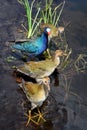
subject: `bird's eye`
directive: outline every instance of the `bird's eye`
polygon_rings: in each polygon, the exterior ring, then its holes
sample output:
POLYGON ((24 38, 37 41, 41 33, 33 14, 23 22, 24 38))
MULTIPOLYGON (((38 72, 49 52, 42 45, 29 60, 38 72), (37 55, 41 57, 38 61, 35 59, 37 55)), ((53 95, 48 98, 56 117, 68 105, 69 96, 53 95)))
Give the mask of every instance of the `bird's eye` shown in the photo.
POLYGON ((47 81, 43 82, 46 84, 47 84, 47 81))

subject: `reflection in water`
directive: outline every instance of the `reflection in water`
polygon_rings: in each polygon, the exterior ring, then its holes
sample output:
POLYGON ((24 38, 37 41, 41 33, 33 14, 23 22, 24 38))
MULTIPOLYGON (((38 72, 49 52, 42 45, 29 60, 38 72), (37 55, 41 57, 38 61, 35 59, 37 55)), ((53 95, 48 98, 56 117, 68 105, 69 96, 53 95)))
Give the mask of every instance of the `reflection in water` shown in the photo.
POLYGON ((54 85, 55 86, 57 86, 55 87, 59 86, 59 73, 57 69, 56 68, 53 74, 54 79, 53 77, 54 85))

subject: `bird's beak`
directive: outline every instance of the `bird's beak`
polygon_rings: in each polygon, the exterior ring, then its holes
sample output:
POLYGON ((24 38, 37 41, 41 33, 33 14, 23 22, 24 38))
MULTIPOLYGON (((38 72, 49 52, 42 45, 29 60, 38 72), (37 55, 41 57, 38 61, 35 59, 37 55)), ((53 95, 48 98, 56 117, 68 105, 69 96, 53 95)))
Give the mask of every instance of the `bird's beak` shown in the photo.
POLYGON ((51 33, 49 30, 48 35, 48 36, 52 34, 51 33))
POLYGON ((63 56, 67 56, 68 54, 65 52, 63 52, 63 56))

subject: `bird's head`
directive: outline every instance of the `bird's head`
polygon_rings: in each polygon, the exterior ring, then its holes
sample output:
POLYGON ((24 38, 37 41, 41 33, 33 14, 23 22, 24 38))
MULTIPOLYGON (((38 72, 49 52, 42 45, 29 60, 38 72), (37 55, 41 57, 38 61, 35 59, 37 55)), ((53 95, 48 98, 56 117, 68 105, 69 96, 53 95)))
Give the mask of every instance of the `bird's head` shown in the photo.
POLYGON ((67 52, 66 54, 63 50, 56 50, 55 53, 55 57, 66 56, 67 56, 67 52))
POLYGON ((50 83, 50 78, 48 77, 44 77, 42 80, 42 81, 45 85, 49 85, 50 83))
POLYGON ((64 27, 60 26, 58 27, 58 31, 60 34, 64 32, 64 27))
POLYGON ((47 28, 44 28, 44 32, 49 36, 51 33, 51 29, 49 27, 45 27, 47 28))
POLYGON ((66 54, 63 50, 56 50, 55 53, 52 58, 54 62, 57 66, 60 64, 60 57, 63 56, 67 56, 67 52, 66 54))
POLYGON ((45 84, 48 89, 49 92, 50 90, 50 78, 48 77, 44 77, 42 80, 43 84, 45 84))

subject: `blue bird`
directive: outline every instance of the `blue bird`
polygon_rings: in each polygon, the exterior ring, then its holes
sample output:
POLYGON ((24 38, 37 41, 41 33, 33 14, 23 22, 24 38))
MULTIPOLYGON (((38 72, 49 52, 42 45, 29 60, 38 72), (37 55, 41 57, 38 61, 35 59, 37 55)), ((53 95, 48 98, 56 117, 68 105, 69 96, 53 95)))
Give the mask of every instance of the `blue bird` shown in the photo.
POLYGON ((51 33, 51 29, 49 28, 45 28, 44 31, 41 36, 36 38, 35 40, 22 42, 18 42, 12 46, 14 48, 26 53, 29 53, 31 55, 35 55, 36 56, 44 52, 48 47, 48 41, 49 39, 48 38, 51 33))

